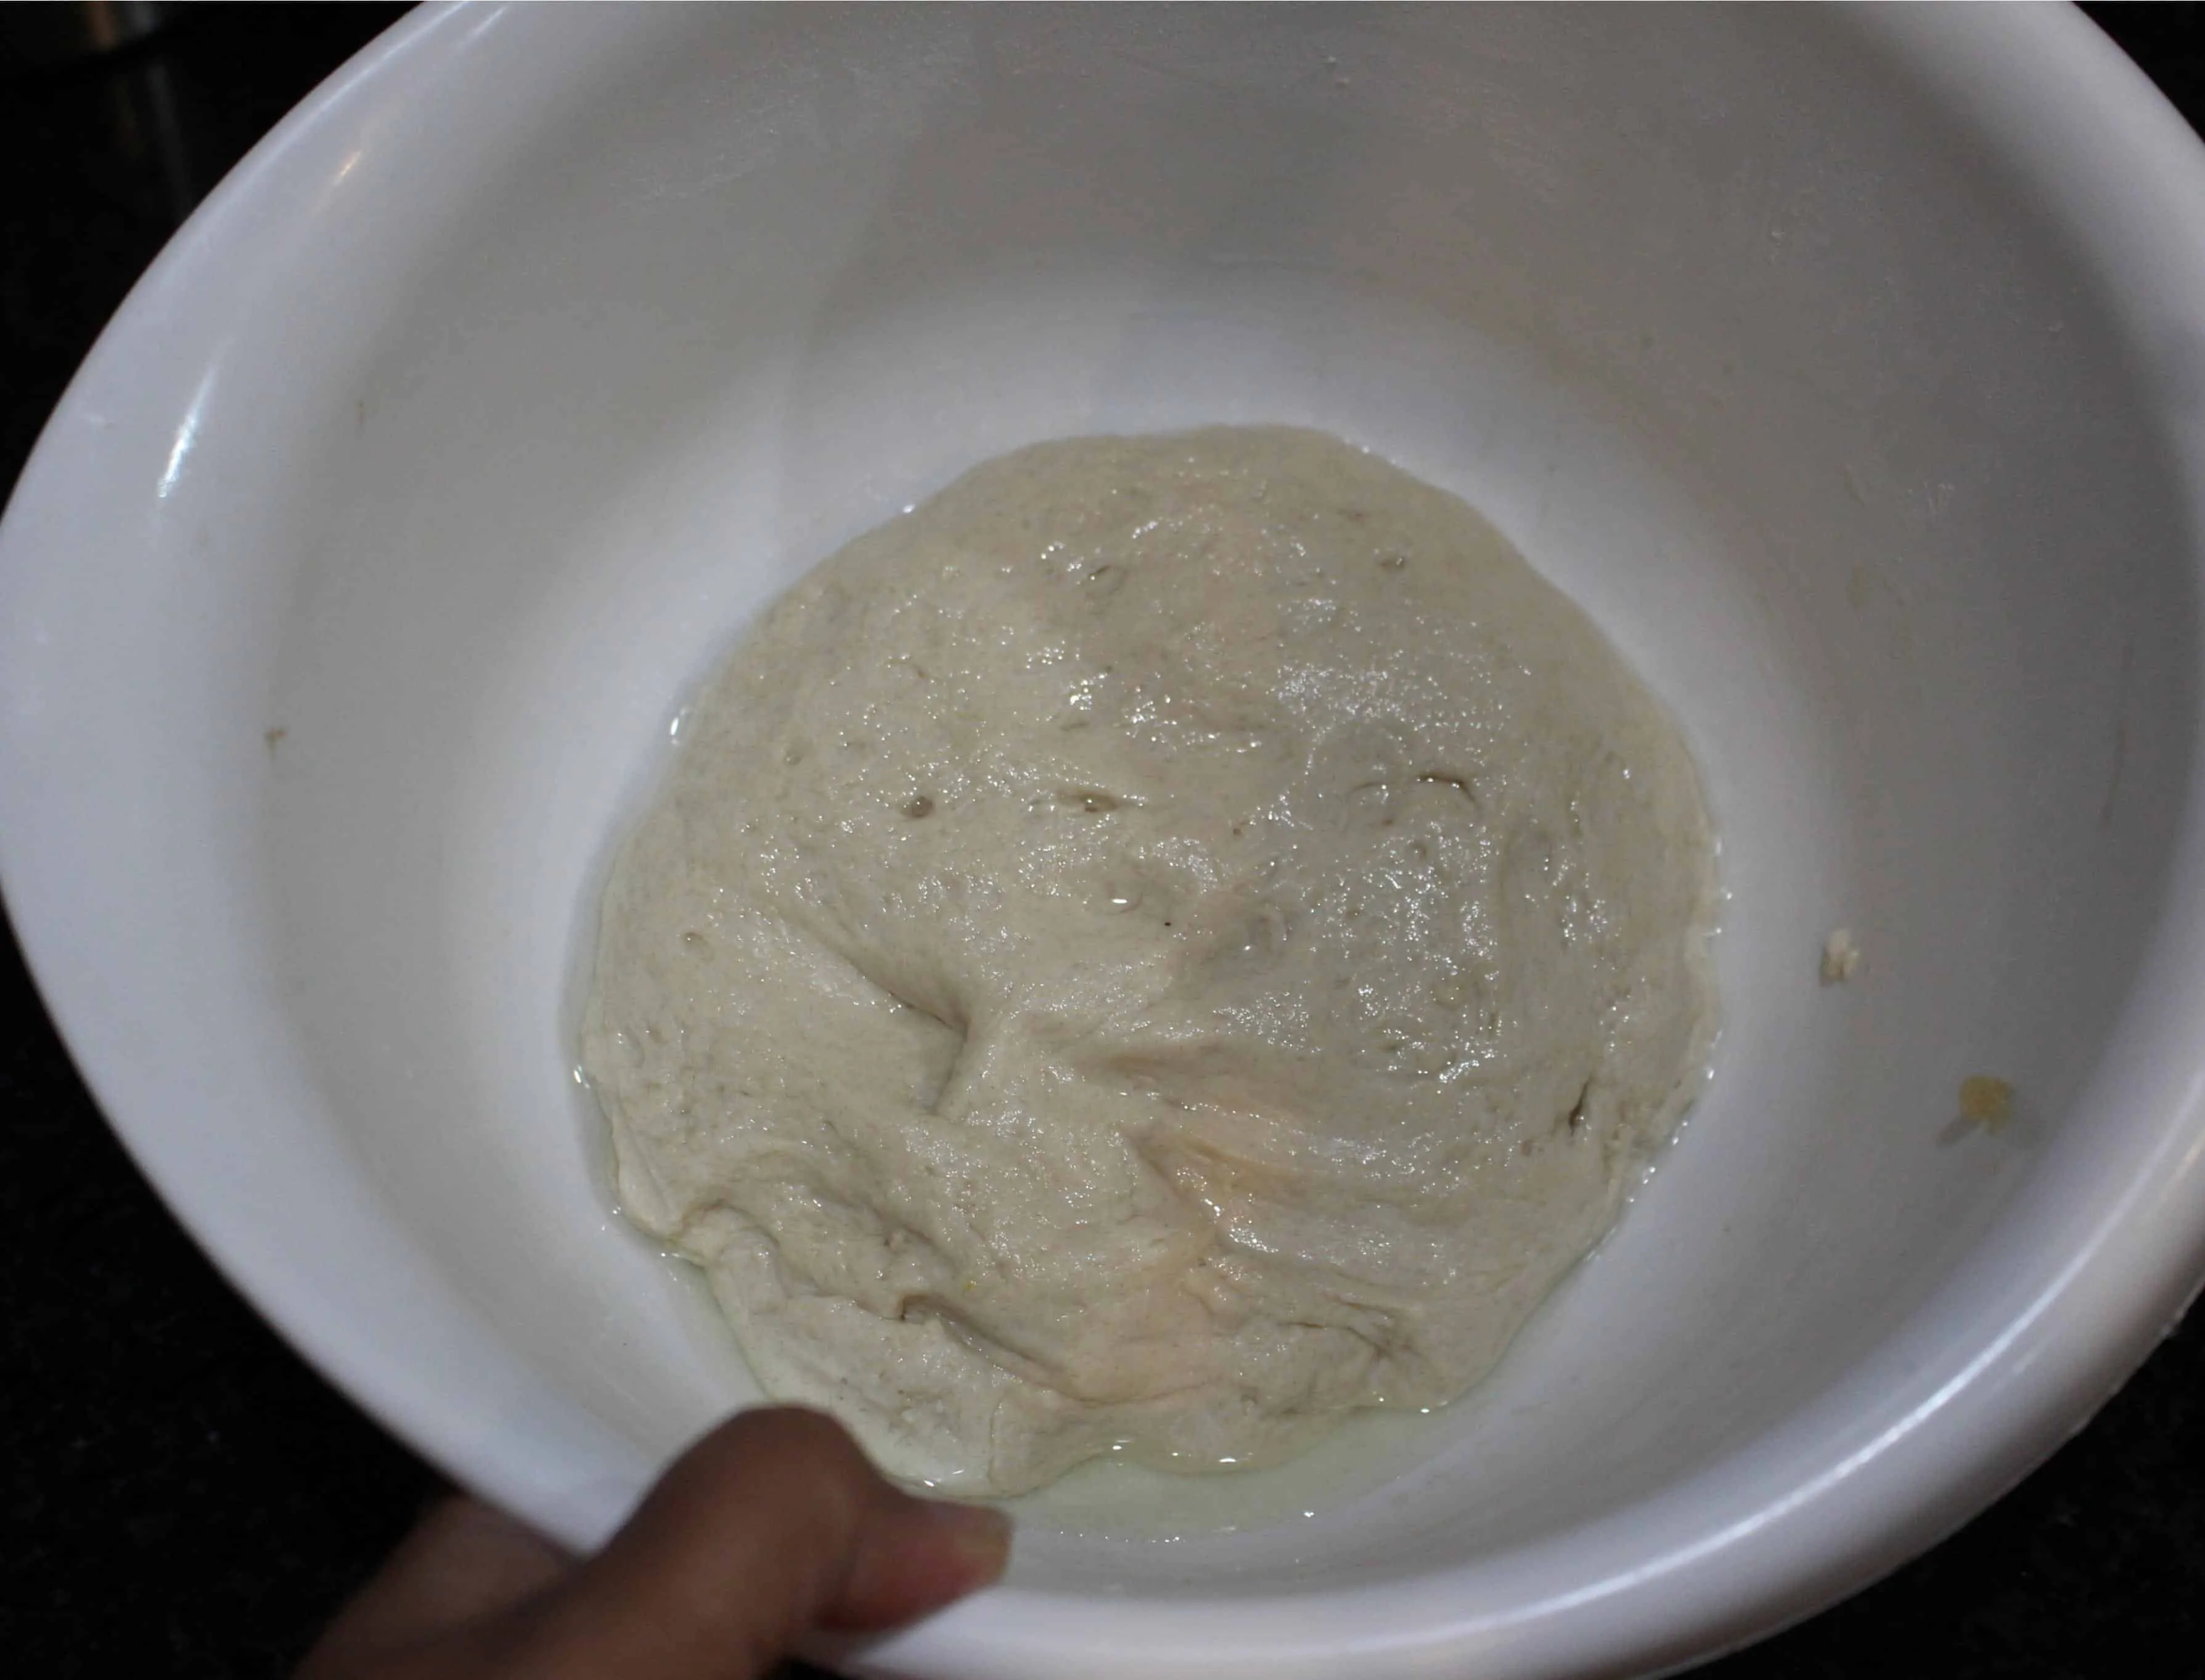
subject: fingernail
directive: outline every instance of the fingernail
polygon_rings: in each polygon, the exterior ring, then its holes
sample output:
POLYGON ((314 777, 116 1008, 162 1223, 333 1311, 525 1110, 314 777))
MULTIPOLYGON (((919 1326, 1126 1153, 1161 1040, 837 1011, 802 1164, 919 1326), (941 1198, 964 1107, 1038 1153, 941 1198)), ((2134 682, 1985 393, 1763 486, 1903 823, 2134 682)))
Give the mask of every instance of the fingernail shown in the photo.
POLYGON ((1006 1515, 992 1508, 936 1502, 928 1505, 928 1518, 945 1547, 954 1552, 974 1588, 999 1579, 1007 1564, 1013 1528, 1006 1515))

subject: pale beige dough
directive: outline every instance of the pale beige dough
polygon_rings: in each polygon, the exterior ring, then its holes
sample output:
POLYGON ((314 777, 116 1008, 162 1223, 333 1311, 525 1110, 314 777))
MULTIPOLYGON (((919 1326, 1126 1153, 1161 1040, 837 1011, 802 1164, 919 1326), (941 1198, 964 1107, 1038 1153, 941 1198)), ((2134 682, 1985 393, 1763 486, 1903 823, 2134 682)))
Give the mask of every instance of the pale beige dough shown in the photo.
POLYGON ((1489 1369, 1531 1310, 1611 1224, 1623 1189, 1698 1089, 1712 1033, 1713 843, 1693 766, 1669 717, 1590 623, 1464 503, 1325 435, 1263 427, 1045 443, 993 461, 825 561, 763 618, 695 704, 669 779, 621 852, 606 898, 584 1057, 612 1127, 626 1214, 703 1265, 764 1386, 837 1413, 892 1471, 973 1494, 1026 1490, 1106 1450, 1187 1468, 1278 1460, 1362 1406, 1446 1403, 1489 1369))

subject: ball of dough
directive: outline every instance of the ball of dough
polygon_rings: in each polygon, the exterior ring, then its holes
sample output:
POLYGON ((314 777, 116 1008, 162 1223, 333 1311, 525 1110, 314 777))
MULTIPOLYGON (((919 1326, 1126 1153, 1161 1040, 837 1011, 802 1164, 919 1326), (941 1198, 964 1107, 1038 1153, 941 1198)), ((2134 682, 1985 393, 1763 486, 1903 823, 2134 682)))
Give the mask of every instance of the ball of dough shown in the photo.
POLYGON ((1670 718, 1590 623, 1463 502, 1328 436, 1276 427, 1049 442, 994 460, 828 560, 764 615, 693 707, 669 779, 620 853, 606 896, 584 1059, 609 1121, 627 1215, 701 1264, 764 1387, 838 1414, 891 1471, 966 1493, 1015 1493, 1106 1450, 1183 1469, 1276 1461, 1362 1406, 1446 1403, 1486 1373, 1542 1298, 1611 1224, 1626 1181, 1695 1094, 1712 1034, 1713 843, 1693 766, 1670 718))

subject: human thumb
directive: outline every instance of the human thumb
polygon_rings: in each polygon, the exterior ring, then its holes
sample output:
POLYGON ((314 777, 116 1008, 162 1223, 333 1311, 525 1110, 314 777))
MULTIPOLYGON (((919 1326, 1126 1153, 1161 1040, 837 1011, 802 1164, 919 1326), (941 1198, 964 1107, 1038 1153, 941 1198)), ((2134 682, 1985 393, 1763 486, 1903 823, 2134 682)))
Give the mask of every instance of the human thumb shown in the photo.
POLYGON ((1008 1559, 1009 1523, 996 1511, 914 1499, 877 1474, 841 1427, 819 1413, 778 1407, 742 1413, 707 1434, 671 1466, 613 1540, 539 1606, 522 1642, 528 1648, 522 1671, 562 1680, 617 1675, 641 1680, 755 1680, 811 1629, 860 1631, 891 1627, 931 1612, 998 1578, 1008 1559))

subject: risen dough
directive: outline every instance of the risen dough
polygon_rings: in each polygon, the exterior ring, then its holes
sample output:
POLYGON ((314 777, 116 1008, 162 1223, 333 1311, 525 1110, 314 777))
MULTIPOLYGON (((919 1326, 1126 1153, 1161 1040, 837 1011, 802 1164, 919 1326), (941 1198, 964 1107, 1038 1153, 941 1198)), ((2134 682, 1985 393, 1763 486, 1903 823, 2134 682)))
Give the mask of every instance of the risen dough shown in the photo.
POLYGON ((1188 1468, 1278 1459, 1364 1405, 1442 1404, 1487 1372, 1533 1308, 1611 1222, 1626 1178, 1691 1099, 1711 1036, 1711 840, 1693 768, 1670 720, 1590 622, 1464 503, 1322 434, 1270 428, 1051 442, 995 460, 823 563, 764 617, 693 709, 670 780, 621 853, 607 896, 585 1055, 614 1137, 627 1215, 701 1263, 765 1388, 836 1412, 892 1471, 973 1493, 1026 1490, 1109 1448, 1188 1468))

